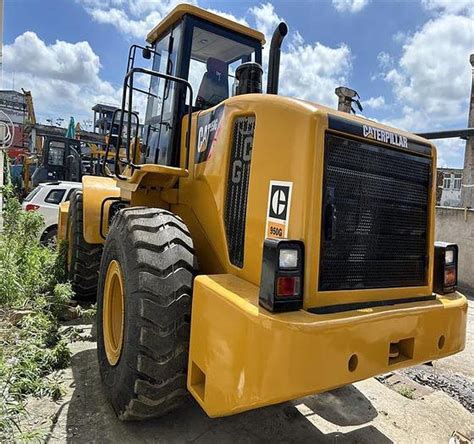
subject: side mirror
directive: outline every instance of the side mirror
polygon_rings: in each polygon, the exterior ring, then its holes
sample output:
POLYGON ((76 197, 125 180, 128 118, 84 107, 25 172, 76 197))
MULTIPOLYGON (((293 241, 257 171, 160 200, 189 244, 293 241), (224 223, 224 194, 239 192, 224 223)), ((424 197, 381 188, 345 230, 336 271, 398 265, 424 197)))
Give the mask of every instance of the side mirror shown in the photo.
POLYGON ((151 59, 151 55, 152 55, 150 48, 147 47, 142 49, 142 54, 143 58, 148 60, 151 59))

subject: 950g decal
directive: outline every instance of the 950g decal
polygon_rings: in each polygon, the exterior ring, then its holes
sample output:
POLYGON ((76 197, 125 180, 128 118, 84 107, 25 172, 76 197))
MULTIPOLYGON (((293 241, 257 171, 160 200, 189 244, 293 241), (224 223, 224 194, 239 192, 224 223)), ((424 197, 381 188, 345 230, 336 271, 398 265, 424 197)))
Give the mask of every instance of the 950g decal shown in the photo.
POLYGON ((286 238, 288 231, 288 224, 291 206, 292 182, 274 181, 270 181, 267 210, 266 229, 265 238, 286 238))

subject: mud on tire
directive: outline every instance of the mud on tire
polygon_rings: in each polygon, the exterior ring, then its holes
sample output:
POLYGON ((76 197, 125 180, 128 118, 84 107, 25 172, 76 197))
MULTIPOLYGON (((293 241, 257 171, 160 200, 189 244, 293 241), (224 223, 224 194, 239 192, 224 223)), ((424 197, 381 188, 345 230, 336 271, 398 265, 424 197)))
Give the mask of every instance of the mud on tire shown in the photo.
POLYGON ((160 416, 180 406, 188 396, 186 386, 190 325, 191 301, 193 279, 197 268, 192 239, 186 226, 179 217, 166 210, 145 208, 126 208, 117 214, 107 236, 100 268, 97 321, 99 366, 102 380, 109 399, 119 418, 123 420, 138 420, 160 416), (103 326, 103 296, 106 276, 109 264, 114 260, 120 263, 124 280, 124 314, 123 343, 119 360, 114 366, 110 365, 105 352, 103 326))
POLYGON ((69 239, 69 249, 71 250, 68 267, 68 276, 71 283, 77 299, 87 301, 95 301, 97 292, 98 273, 102 251, 102 245, 90 244, 85 241, 83 234, 83 194, 82 190, 74 190, 70 198, 69 239))

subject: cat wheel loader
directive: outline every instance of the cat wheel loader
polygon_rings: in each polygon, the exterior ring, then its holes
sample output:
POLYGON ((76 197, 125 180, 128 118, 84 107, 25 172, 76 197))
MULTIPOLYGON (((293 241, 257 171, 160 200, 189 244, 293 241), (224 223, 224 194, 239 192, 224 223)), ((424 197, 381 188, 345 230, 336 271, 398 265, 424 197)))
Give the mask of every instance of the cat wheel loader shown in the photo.
POLYGON ((456 290, 458 253, 456 244, 434 244, 436 147, 425 138, 310 102, 278 95, 280 45, 288 27, 280 23, 271 41, 267 93, 262 92, 262 33, 190 5, 179 5, 147 35, 148 45, 131 47, 117 138, 124 137, 125 154, 116 153, 115 169, 106 177, 83 176, 83 189, 59 215, 62 235, 69 241, 68 264, 76 280, 87 286, 86 296, 92 297, 97 286, 98 360, 105 391, 120 420, 136 420, 158 416, 177 408, 190 393, 209 416, 220 417, 325 391, 386 372, 451 355, 464 349, 467 306, 465 297, 456 290), (133 95, 147 93, 147 109, 141 138, 131 138, 133 95), (134 60, 140 49, 144 59, 152 59, 152 69, 137 66, 134 60), (138 76, 149 76, 149 91, 138 88, 138 76))

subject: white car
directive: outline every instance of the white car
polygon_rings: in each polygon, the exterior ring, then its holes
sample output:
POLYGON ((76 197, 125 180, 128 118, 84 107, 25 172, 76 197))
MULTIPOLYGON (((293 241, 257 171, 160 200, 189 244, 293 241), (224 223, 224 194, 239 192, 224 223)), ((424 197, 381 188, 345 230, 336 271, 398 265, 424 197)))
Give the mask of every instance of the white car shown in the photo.
POLYGON ((62 202, 69 200, 73 191, 82 188, 82 182, 77 182, 59 181, 57 182, 42 183, 32 190, 24 200, 22 204, 22 208, 27 211, 37 211, 43 216, 45 224, 45 228, 41 235, 41 244, 53 247, 57 243, 57 228, 59 205, 62 202))

